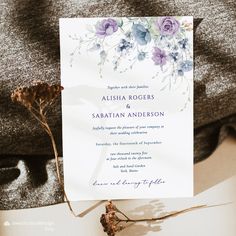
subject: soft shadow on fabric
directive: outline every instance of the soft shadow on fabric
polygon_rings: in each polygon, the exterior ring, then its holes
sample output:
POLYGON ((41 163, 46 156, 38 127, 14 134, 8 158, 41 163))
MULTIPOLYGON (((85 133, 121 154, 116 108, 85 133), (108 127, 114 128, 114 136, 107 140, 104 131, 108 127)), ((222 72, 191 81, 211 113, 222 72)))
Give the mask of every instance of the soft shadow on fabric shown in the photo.
POLYGON ((18 28, 20 33, 24 36, 24 41, 29 44, 33 44, 39 41, 40 46, 37 48, 41 54, 45 55, 49 59, 59 63, 59 42, 58 25, 53 26, 51 18, 52 16, 48 11, 51 5, 50 1, 42 0, 39 1, 35 0, 25 0, 22 5, 22 1, 15 1, 16 16, 14 16, 14 20, 13 24, 18 28))
POLYGON ((199 163, 194 166, 194 191, 195 195, 203 192, 219 184, 236 175, 236 155, 231 154, 236 153, 236 132, 229 128, 230 135, 209 158, 199 163), (210 169, 210 174, 208 173, 210 169))

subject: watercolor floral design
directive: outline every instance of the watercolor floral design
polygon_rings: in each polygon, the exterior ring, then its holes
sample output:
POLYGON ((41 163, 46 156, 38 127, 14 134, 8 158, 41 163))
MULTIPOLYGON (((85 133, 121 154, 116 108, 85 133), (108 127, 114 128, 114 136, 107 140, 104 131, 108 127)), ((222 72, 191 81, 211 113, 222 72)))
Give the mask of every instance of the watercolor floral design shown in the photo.
POLYGON ((103 68, 106 63, 110 63, 112 57, 113 70, 119 73, 123 73, 128 70, 132 70, 134 66, 145 61, 156 67, 156 72, 152 78, 158 78, 159 73, 163 74, 161 91, 174 88, 178 81, 187 81, 186 89, 182 93, 187 96, 187 101, 182 110, 187 107, 187 103, 191 101, 190 85, 185 74, 193 70, 192 40, 189 40, 188 32, 193 30, 192 22, 189 22, 183 17, 162 16, 164 17, 139 17, 107 18, 97 20, 96 24, 88 26, 88 32, 84 38, 70 35, 68 36, 73 40, 78 40, 79 44, 75 48, 71 54, 70 66, 73 66, 76 54, 81 54, 81 48, 86 47, 87 53, 97 53, 99 56, 98 64, 100 77, 103 78, 103 68), (116 40, 111 40, 113 36, 116 40))

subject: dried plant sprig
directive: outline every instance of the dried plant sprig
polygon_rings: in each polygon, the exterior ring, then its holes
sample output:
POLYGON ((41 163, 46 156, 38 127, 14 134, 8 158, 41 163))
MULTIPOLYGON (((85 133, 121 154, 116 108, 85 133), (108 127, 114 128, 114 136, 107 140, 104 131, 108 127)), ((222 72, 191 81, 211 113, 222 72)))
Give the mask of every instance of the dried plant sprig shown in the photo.
POLYGON ((27 109, 37 121, 41 124, 42 128, 46 131, 50 138, 54 154, 56 164, 56 168, 58 180, 63 192, 65 200, 72 214, 76 217, 82 217, 99 205, 105 201, 99 202, 79 214, 75 213, 65 191, 63 181, 60 174, 59 157, 56 144, 55 139, 52 132, 47 120, 47 112, 48 110, 55 100, 60 94, 63 88, 60 84, 49 85, 48 83, 40 81, 34 81, 31 86, 19 87, 14 90, 11 95, 12 102, 18 103, 27 108, 27 109))
POLYGON ((12 92, 11 97, 12 101, 20 104, 27 108, 33 116, 41 125, 45 131, 46 131, 50 138, 54 154, 56 164, 56 168, 58 180, 63 192, 65 200, 70 210, 75 217, 79 216, 74 211, 69 200, 65 191, 63 181, 60 174, 59 157, 55 140, 54 136, 48 123, 46 115, 49 107, 55 100, 60 94, 63 89, 62 85, 57 84, 51 85, 45 82, 37 81, 32 86, 28 87, 20 87, 16 89, 12 92))
POLYGON ((129 223, 146 222, 155 221, 160 221, 168 218, 173 217, 186 212, 201 208, 203 208, 207 207, 206 205, 202 205, 189 208, 179 211, 174 212, 163 216, 152 218, 133 219, 129 218, 126 214, 121 211, 114 205, 112 201, 110 201, 106 204, 105 209, 106 209, 105 214, 102 214, 100 218, 100 223, 102 224, 104 232, 109 236, 115 236, 117 232, 119 232, 122 230, 126 228, 128 222, 129 223))

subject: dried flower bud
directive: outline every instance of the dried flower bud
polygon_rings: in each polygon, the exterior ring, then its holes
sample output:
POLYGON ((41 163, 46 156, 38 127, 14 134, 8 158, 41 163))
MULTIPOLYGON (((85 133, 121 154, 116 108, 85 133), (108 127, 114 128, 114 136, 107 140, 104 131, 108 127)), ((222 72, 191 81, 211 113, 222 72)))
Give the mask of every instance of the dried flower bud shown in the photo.
POLYGON ((24 87, 25 88, 19 88, 15 89, 11 95, 11 98, 13 102, 18 102, 24 106, 28 108, 31 108, 33 103, 34 103, 36 93, 35 95, 35 93, 32 89, 24 87))
POLYGON ((106 213, 101 215, 100 219, 100 223, 102 224, 104 232, 106 232, 108 236, 115 236, 116 233, 124 229, 125 227, 119 224, 121 221, 117 215, 115 214, 119 212, 115 205, 110 201, 106 206, 106 213))
POLYGON ((111 211, 118 211, 117 207, 111 202, 113 201, 109 201, 106 205, 105 208, 106 206, 106 213, 110 212, 111 211))

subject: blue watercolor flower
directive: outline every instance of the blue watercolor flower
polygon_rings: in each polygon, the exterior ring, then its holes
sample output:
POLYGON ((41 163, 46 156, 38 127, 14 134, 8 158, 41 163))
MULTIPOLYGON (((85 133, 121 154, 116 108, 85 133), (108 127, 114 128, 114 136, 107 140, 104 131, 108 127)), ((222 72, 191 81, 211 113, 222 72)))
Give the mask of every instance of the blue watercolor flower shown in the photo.
POLYGON ((138 44, 143 45, 145 45, 151 41, 151 35, 148 29, 147 29, 141 24, 133 24, 132 29, 132 33, 134 37, 138 44))
POLYGON ((121 52, 126 51, 131 48, 132 48, 133 45, 128 41, 124 39, 121 39, 121 40, 117 48, 118 52, 121 52))
POLYGON ((187 72, 192 70, 193 68, 193 62, 189 60, 187 60, 180 63, 180 68, 181 68, 183 72, 187 72))
POLYGON ((179 54, 178 52, 172 52, 168 55, 176 62, 178 60, 179 54))
POLYGON ((185 49, 186 49, 188 43, 188 39, 186 38, 185 38, 181 40, 177 43, 180 45, 180 48, 185 49))
POLYGON ((178 70, 178 75, 181 76, 185 75, 184 74, 183 70, 181 69, 178 70))
POLYGON ((145 59, 146 55, 146 53, 144 52, 139 52, 138 56, 138 60, 141 61, 145 59))

